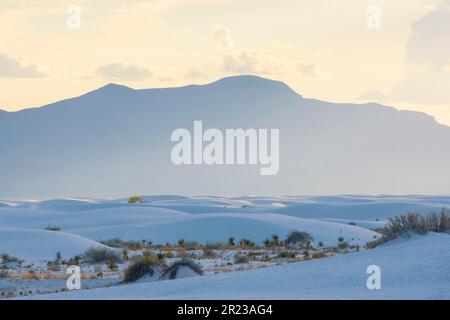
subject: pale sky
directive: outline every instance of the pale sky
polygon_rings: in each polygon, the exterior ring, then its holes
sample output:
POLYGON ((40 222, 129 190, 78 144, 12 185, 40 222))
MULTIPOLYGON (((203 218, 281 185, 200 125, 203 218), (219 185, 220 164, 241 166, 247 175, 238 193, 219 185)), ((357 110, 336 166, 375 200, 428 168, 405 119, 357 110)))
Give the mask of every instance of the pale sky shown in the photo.
POLYGON ((11 111, 38 106, 91 91, 110 82, 120 83, 134 88, 166 87, 197 83, 207 83, 226 76, 241 74, 252 74, 283 81, 303 96, 335 102, 359 102, 374 101, 400 108, 422 111, 434 116, 440 122, 450 125, 450 0, 381 0, 377 1, 357 0, 192 0, 0 0, 0 109, 11 111), (80 24, 77 28, 76 7, 80 8, 80 24))

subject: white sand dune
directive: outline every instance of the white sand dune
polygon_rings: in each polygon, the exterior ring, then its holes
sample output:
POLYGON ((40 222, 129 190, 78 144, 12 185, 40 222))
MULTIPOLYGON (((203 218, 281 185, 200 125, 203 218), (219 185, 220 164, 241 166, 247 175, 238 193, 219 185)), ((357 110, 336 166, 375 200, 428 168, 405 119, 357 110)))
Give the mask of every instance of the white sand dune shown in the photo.
POLYGON ((21 259, 29 261, 41 261, 55 258, 56 253, 60 251, 64 258, 68 258, 78 254, 82 254, 87 249, 93 247, 105 247, 94 241, 84 238, 80 236, 64 232, 57 231, 37 230, 14 228, 0 228, 0 253, 5 253, 16 256, 21 259))
POLYGON ((97 289, 76 291, 46 295, 32 296, 28 299, 450 299, 450 281, 448 271, 450 260, 450 234, 430 234, 426 236, 416 236, 408 239, 404 239, 370 250, 300 263, 294 263, 267 268, 167 281, 151 282, 97 289), (369 290, 365 284, 369 275, 365 272, 370 265, 378 265, 381 269, 381 290, 369 290))
MULTIPOLYGON (((382 226, 388 217, 404 213, 409 210, 426 211, 432 209, 436 211, 450 203, 450 196, 368 196, 360 195, 324 196, 256 197, 250 196, 233 198, 216 196, 202 196, 194 197, 173 195, 143 196, 143 203, 129 205, 126 199, 102 199, 74 198, 37 201, 27 200, 1 201, 0 214, 0 236, 4 236, 5 228, 13 228, 35 230, 38 235, 49 225, 59 226, 63 232, 58 236, 73 234, 95 241, 119 237, 128 240, 148 239, 156 243, 173 243, 179 240, 207 242, 227 241, 231 235, 237 241, 244 238, 260 243, 275 233, 282 239, 291 231, 296 230, 306 231, 312 234, 316 242, 321 241, 334 246, 339 236, 350 242, 362 245, 379 235, 369 229, 382 226)), ((1 249, 9 253, 17 249, 17 245, 4 242, 1 249)), ((48 253, 55 254, 55 244, 48 253)), ((27 256, 28 248, 21 252, 27 256)), ((7 237, 11 237, 11 230, 7 237)))

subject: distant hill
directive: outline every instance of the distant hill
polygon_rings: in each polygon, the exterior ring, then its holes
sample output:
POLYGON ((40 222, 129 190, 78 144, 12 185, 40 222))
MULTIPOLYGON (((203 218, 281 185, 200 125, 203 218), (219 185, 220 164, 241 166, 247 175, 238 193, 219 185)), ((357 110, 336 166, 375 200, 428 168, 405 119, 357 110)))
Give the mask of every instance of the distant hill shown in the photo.
POLYGON ((450 128, 439 124, 431 117, 423 113, 404 111, 376 104, 336 104, 302 97, 283 83, 253 76, 228 77, 206 85, 193 85, 176 88, 135 90, 122 85, 110 84, 84 95, 37 108, 13 112, 0 112, 0 198, 49 197, 74 196, 115 197, 136 194, 244 194, 273 195, 283 194, 390 193, 448 193, 450 189, 450 128), (192 129, 193 120, 202 120, 205 128, 280 128, 280 170, 276 176, 259 176, 259 165, 221 166, 176 166, 171 162, 170 153, 174 143, 170 141, 171 132, 178 127, 192 129))

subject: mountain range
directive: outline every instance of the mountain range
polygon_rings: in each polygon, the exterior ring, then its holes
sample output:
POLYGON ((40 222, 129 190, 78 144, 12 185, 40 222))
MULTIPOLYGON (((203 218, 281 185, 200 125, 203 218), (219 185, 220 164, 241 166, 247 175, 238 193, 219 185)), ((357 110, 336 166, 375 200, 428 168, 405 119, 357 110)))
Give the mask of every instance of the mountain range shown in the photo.
POLYGON ((13 112, 0 111, 0 198, 42 198, 76 196, 105 197, 118 197, 135 194, 296 195, 303 194, 433 194, 448 193, 450 189, 450 128, 437 122, 427 114, 410 111, 401 111, 374 103, 362 104, 332 103, 303 97, 281 82, 254 76, 237 76, 225 78, 206 85, 189 85, 185 87, 136 90, 122 85, 110 84, 86 94, 40 107, 13 112), (280 133, 280 166, 277 176, 263 176, 259 175, 259 165, 173 165, 170 156, 174 143, 170 139, 172 131, 178 128, 192 129, 194 120, 201 120, 205 127, 224 130, 230 128, 278 128, 280 133))

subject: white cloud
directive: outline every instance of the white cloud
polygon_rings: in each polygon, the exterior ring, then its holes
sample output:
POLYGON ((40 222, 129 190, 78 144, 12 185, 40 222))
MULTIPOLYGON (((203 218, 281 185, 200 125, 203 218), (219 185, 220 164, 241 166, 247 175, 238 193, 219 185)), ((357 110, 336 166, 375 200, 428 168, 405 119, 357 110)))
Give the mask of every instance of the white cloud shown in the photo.
POLYGON ((223 57, 223 68, 225 72, 237 73, 270 75, 291 74, 299 73, 300 74, 307 77, 315 77, 324 75, 320 64, 316 62, 312 63, 307 63, 300 61, 294 61, 286 59, 282 59, 266 54, 250 51, 236 49, 231 34, 231 29, 219 24, 213 27, 211 34, 214 40, 218 42, 226 51, 223 57))
POLYGON ((96 72, 107 79, 125 81, 137 81, 146 79, 152 76, 152 72, 149 67, 136 64, 132 63, 118 62, 107 64, 97 67, 96 72))
POLYGON ((276 57, 255 52, 243 51, 238 51, 224 55, 224 70, 227 72, 254 74, 267 74, 276 75, 294 73, 301 73, 303 76, 312 77, 323 75, 322 69, 318 63, 307 63, 282 59, 276 57))
POLYGON ((413 23, 411 27, 411 33, 408 40, 407 49, 408 51, 407 56, 409 60, 417 64, 425 64, 440 67, 444 67, 450 63, 450 5, 445 3, 426 14, 421 18, 413 23))
POLYGON ((230 51, 234 51, 234 44, 231 36, 231 32, 230 28, 224 26, 219 24, 217 24, 212 30, 211 35, 212 33, 212 37, 226 49, 230 51))
POLYGON ((411 24, 411 29, 407 45, 407 51, 406 55, 407 59, 410 63, 408 67, 408 75, 403 79, 399 81, 385 94, 375 91, 364 94, 358 99, 382 102, 416 104, 441 106, 450 104, 450 0, 445 1, 431 2, 427 0, 428 10, 421 18, 411 24))
POLYGON ((29 62, 23 58, 19 57, 14 57, 3 52, 0 52, 0 77, 19 78, 35 78, 44 77, 48 76, 48 72, 44 70, 44 68, 29 62))

